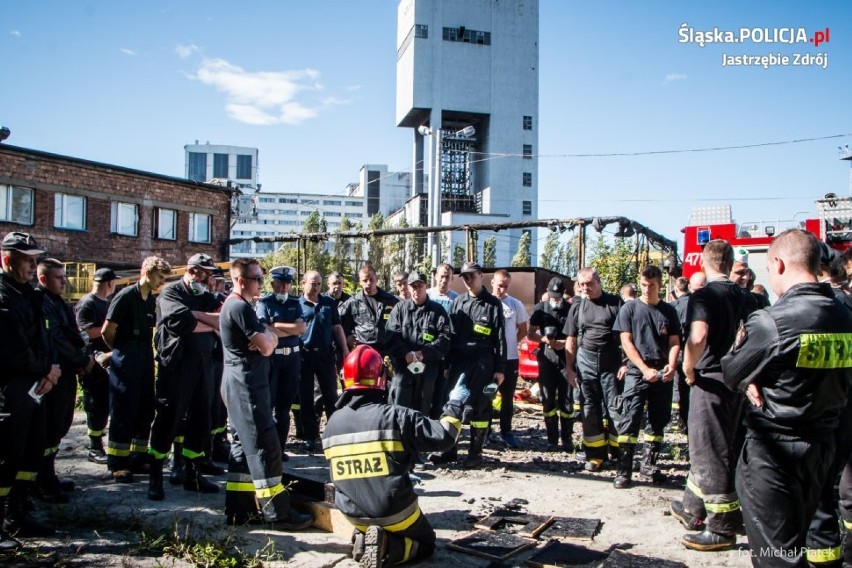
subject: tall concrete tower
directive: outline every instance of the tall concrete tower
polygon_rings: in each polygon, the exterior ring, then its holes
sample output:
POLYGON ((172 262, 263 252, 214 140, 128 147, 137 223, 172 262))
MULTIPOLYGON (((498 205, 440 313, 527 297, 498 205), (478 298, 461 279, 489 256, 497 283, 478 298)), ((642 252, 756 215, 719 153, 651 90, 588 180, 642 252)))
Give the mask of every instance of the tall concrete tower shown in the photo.
MULTIPOLYGON (((538 65, 539 19, 538 0, 400 0, 398 6, 396 118, 398 126, 413 129, 413 168, 412 199, 431 194, 424 185, 424 170, 433 172, 429 179, 440 179, 440 225, 537 219, 537 148, 539 76, 538 65), (472 137, 456 133, 468 126, 476 128, 472 137), (440 153, 433 150, 436 139, 440 141, 440 153), (424 133, 430 136, 428 145, 424 133)), ((517 248, 522 230, 497 232, 497 265, 508 265, 517 248)), ((454 235, 450 246, 463 239, 463 235, 454 235)), ((535 263, 536 249, 534 239, 530 253, 535 263)), ((479 234, 479 247, 486 238, 491 234, 479 234)))

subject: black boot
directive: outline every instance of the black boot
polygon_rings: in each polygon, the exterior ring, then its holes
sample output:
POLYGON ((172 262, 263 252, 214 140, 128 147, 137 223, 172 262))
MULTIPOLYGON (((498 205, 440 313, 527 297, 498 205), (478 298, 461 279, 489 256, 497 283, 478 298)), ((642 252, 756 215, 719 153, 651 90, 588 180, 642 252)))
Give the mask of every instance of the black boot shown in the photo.
POLYGON ((307 529, 313 524, 313 517, 309 514, 303 514, 297 511, 290 506, 289 493, 285 490, 271 497, 267 498, 259 496, 258 501, 263 519, 265 522, 270 524, 273 530, 290 531, 295 531, 307 529))
POLYGON ((428 456, 430 462, 436 465, 442 465, 455 462, 458 458, 458 448, 456 444, 451 449, 441 453, 433 453, 428 456))
POLYGON ((182 454, 183 447, 183 443, 174 443, 173 447, 174 451, 173 454, 169 479, 169 483, 173 485, 179 485, 183 483, 184 479, 184 458, 182 454))
POLYGON ((26 538, 33 537, 47 537, 55 534, 55 529, 51 526, 38 520, 32 515, 27 506, 26 493, 29 489, 26 484, 19 484, 15 483, 6 501, 6 509, 2 527, 3 531, 14 536, 26 538))
POLYGON ((654 482, 661 480, 661 473, 659 468, 656 464, 658 459, 661 445, 659 442, 651 442, 645 444, 642 461, 640 465, 640 475, 651 478, 654 482))
POLYGON ((147 493, 147 499, 154 501, 162 501, 165 497, 163 485, 163 459, 158 459, 154 458, 151 462, 149 482, 149 485, 147 493))
POLYGON ((198 462, 200 458, 184 461, 184 477, 183 486, 185 490, 203 493, 219 493, 219 487, 205 478, 200 471, 198 462))
POLYGON ((703 532, 695 533, 689 533, 683 536, 681 542, 687 549, 702 551, 715 551, 728 550, 734 547, 736 540, 735 535, 731 535, 720 533, 715 533, 705 529, 703 532))
POLYGON ((43 456, 40 469, 37 475, 34 490, 34 495, 45 503, 54 504, 64 504, 69 502, 69 497, 63 489, 63 485, 56 474, 55 469, 55 465, 56 453, 47 456, 43 456))
POLYGON ((573 418, 562 416, 559 419, 560 425, 560 433, 562 445, 562 449, 567 452, 574 452, 573 433, 573 418))
POLYGON ((107 465, 108 459, 103 447, 103 436, 90 436, 90 445, 87 457, 88 461, 101 465, 107 465))
POLYGON ((554 416, 545 416, 544 420, 546 428, 548 451, 558 451, 559 447, 559 425, 557 416, 553 415, 554 416))
POLYGON ((196 460, 200 472, 205 475, 209 475, 218 476, 224 474, 225 470, 219 466, 207 455, 196 460))
POLYGON ((227 435, 225 432, 221 432, 214 435, 212 446, 211 459, 215 462, 224 463, 228 463, 230 454, 231 444, 227 439, 227 435))
POLYGON ((7 498, 5 497, 0 497, 0 555, 7 553, 12 553, 22 548, 21 543, 6 532, 3 528, 5 525, 4 521, 5 517, 6 504, 7 498))
POLYGON ((467 458, 463 461, 463 467, 467 469, 472 469, 480 467, 483 463, 482 450, 488 429, 486 428, 478 428, 471 426, 470 430, 471 434, 471 438, 469 450, 467 458))
POLYGON ((613 482, 613 486, 617 489, 627 488, 632 484, 633 460, 635 445, 624 443, 620 445, 620 454, 618 462, 618 467, 616 476, 613 482))

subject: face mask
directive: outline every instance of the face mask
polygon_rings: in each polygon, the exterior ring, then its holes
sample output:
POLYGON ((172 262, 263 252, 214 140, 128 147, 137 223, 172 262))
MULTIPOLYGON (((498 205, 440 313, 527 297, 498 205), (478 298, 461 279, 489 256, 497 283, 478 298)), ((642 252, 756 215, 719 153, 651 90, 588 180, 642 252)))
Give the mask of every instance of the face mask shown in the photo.
POLYGON ((286 302, 289 297, 289 295, 284 293, 276 293, 275 296, 278 301, 283 303, 286 302))
POLYGON ((198 282, 191 282, 190 287, 193 295, 199 295, 205 292, 207 289, 205 285, 198 282))

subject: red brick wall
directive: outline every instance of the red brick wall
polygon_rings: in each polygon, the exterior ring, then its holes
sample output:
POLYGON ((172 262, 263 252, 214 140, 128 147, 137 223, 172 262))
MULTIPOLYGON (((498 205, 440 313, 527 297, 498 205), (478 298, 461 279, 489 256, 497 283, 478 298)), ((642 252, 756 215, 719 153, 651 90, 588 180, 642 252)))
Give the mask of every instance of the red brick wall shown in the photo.
POLYGON ((191 254, 204 252, 218 261, 227 259, 227 250, 223 243, 229 238, 230 222, 230 196, 226 191, 177 179, 18 148, 0 145, 0 185, 13 185, 34 189, 34 224, 30 226, 0 221, 0 235, 14 230, 31 233, 49 255, 63 261, 86 262, 127 268, 138 267, 144 257, 157 254, 174 265, 183 265, 191 254), (56 192, 86 196, 86 231, 81 231, 54 228, 54 205, 56 192), (120 201, 137 204, 137 238, 110 233, 111 201, 120 201), (152 236, 154 210, 158 207, 177 210, 176 241, 162 240, 152 236), (188 241, 189 217, 191 212, 211 215, 211 243, 194 243, 188 241))

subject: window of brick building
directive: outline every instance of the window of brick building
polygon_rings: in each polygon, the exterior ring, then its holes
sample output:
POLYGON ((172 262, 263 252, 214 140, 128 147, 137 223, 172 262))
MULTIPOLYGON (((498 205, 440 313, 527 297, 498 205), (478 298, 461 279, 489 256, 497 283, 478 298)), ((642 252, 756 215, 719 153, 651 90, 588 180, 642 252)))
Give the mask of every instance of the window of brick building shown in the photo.
POLYGON ((153 237, 166 240, 176 240, 177 216, 177 212, 173 210, 161 208, 154 208, 153 237))
POLYGON ((110 229, 112 233, 128 236, 137 236, 138 223, 137 204, 118 202, 111 202, 111 225, 110 229))
POLYGON ((5 185, 0 185, 0 221, 29 225, 33 224, 33 190, 29 188, 25 188, 5 185))
POLYGON ((55 206, 54 217, 54 227, 59 228, 77 230, 86 230, 86 197, 78 196, 60 193, 56 193, 54 202, 55 206))
POLYGON ((207 243, 211 242, 211 216, 207 214, 190 213, 189 218, 189 241, 192 242, 207 243))

